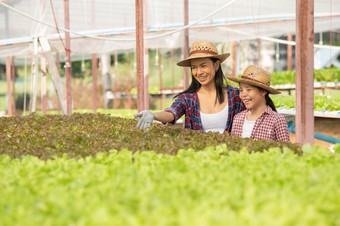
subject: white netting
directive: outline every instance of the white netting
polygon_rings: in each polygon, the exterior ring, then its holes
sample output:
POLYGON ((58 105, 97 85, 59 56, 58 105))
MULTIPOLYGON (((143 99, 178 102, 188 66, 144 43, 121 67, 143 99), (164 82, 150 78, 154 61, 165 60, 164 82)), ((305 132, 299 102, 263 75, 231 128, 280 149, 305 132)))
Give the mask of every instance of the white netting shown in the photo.
MULTIPOLYGON (((236 40, 254 39, 285 35, 289 32, 295 32, 295 0, 232 0, 228 1, 216 0, 189 0, 189 7, 190 43, 199 40, 207 40, 215 42, 226 42, 236 40)), ((70 0, 70 24, 72 57, 81 56, 92 53, 111 53, 116 50, 125 50, 135 48, 135 0, 120 1, 114 0, 70 0), (103 40, 83 37, 79 35, 100 36, 103 40)), ((55 50, 63 53, 64 49, 56 29, 50 0, 6 0, 1 2, 14 8, 14 10, 0 4, 0 53, 0 57, 11 56, 26 56, 33 52, 32 37, 45 35, 55 50), (33 20, 33 18, 53 26, 51 27, 33 20)), ((165 35, 174 30, 180 30, 183 26, 183 0, 162 1, 158 0, 145 0, 145 9, 147 27, 148 31, 145 35, 145 46, 152 48, 174 48, 183 46, 183 30, 171 34, 165 35)), ((340 0, 315 0, 315 32, 326 31, 340 29, 340 0)), ((64 28, 64 0, 52 0, 57 22, 60 28, 64 28)), ((60 30, 61 36, 64 37, 64 32, 60 30)), ((278 40, 269 40, 274 42, 278 40)))

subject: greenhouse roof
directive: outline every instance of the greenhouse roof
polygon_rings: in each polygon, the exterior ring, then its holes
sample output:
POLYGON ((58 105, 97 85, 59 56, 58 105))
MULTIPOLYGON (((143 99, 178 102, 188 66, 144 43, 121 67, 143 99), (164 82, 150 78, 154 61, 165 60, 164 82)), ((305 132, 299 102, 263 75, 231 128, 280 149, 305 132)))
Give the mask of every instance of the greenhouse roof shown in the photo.
MULTIPOLYGON (((189 43, 199 40, 206 40, 214 42, 227 42, 235 40, 258 39, 266 39, 270 37, 286 36, 290 32, 295 33, 296 0, 232 0, 228 1, 216 0, 189 0, 189 43)), ((70 0, 69 5, 72 54, 108 53, 119 50, 135 49, 135 0, 122 1, 114 0, 70 0)), ((33 52, 33 38, 43 36, 48 38, 54 51, 64 52, 64 48, 60 38, 64 39, 64 0, 0 0, 0 57, 11 56, 25 56, 33 52), (56 28, 58 24, 59 34, 56 28)), ((183 36, 184 20, 184 0, 144 0, 145 28, 145 46, 149 48, 173 48, 182 47, 184 42, 183 36)), ((314 0, 315 17, 314 32, 335 31, 340 29, 340 0, 314 0)))

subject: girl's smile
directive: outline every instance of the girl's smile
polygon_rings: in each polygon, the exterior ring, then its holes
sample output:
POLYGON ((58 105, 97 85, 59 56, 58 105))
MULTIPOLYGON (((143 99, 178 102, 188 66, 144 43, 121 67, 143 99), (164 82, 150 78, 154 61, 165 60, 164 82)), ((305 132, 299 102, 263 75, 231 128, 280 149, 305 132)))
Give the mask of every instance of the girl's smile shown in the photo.
POLYGON ((240 88, 239 86, 240 93, 240 97, 247 109, 254 109, 258 107, 264 106, 266 105, 265 98, 266 91, 263 90, 251 85, 249 85, 245 83, 240 83, 240 88))

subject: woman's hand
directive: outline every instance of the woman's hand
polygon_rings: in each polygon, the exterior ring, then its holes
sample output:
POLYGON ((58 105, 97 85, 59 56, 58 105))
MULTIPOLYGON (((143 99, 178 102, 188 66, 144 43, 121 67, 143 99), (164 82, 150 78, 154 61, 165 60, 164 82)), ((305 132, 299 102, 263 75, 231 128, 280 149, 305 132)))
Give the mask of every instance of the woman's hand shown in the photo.
POLYGON ((155 114, 152 112, 148 110, 144 110, 136 114, 134 114, 135 119, 136 118, 139 118, 138 122, 136 127, 140 129, 146 129, 150 127, 155 117, 155 114))

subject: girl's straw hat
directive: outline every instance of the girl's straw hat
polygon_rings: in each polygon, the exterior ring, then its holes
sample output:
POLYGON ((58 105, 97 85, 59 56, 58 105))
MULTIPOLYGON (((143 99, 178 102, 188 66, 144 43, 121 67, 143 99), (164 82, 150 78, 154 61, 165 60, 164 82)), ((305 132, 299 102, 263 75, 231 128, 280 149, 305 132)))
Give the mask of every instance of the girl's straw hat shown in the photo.
POLYGON ((200 58, 214 58, 218 59, 222 62, 228 58, 230 54, 231 53, 220 54, 219 55, 216 47, 213 43, 205 41, 198 41, 193 43, 191 48, 190 51, 189 57, 177 63, 178 66, 189 67, 191 66, 190 61, 190 60, 200 58))
POLYGON ((270 73, 261 68, 257 67, 253 65, 249 65, 245 70, 240 78, 235 77, 231 76, 227 76, 228 79, 232 81, 240 83, 240 82, 248 84, 259 87, 265 90, 269 91, 270 94, 280 94, 280 92, 279 91, 275 89, 270 87, 270 83, 271 79, 270 73))

